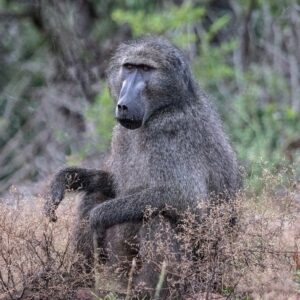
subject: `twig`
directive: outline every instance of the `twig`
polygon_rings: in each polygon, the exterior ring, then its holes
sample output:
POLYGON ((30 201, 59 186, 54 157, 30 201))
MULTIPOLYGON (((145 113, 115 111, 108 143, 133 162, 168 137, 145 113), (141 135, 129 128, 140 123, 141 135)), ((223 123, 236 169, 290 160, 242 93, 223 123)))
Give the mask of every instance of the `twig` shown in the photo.
POLYGON ((159 299, 160 292, 162 288, 165 278, 166 274, 166 270, 167 264, 165 261, 163 261, 160 274, 158 283, 157 284, 155 291, 154 299, 159 299))
POLYGON ((133 277, 136 267, 136 259, 134 258, 133 257, 132 264, 129 275, 128 284, 127 289, 126 296, 125 300, 130 300, 131 298, 132 287, 133 277))
POLYGON ((98 246, 97 235, 96 233, 93 233, 93 238, 94 256, 94 268, 95 286, 95 290, 97 294, 100 288, 100 270, 99 272, 100 266, 100 251, 98 246))

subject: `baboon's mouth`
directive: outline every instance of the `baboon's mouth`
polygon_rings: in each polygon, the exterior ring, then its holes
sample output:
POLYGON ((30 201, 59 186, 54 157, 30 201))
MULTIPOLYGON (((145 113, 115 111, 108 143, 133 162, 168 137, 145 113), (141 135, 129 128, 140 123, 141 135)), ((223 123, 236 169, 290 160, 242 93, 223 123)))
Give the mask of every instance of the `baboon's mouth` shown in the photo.
POLYGON ((120 124, 124 127, 128 129, 129 129, 133 130, 138 128, 142 126, 142 121, 140 120, 123 119, 122 119, 117 119, 120 124))

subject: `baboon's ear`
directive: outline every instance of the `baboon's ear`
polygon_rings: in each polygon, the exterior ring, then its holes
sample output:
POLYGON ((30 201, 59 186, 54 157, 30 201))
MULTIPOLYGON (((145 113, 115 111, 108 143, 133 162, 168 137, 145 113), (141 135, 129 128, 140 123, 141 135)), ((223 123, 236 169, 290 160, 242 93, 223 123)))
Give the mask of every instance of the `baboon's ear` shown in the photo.
POLYGON ((183 71, 183 80, 186 86, 188 91, 192 94, 194 94, 193 83, 192 85, 192 80, 191 76, 186 68, 183 71))
POLYGON ((182 70, 182 78, 184 83, 186 87, 189 92, 194 94, 194 91, 191 79, 191 75, 190 75, 186 65, 182 61, 180 58, 174 56, 173 65, 176 70, 182 70))

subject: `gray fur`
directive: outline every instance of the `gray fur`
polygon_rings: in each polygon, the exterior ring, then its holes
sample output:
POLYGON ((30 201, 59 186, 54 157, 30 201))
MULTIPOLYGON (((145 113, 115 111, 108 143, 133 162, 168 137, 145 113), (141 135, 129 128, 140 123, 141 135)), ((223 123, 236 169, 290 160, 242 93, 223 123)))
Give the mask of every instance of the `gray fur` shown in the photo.
MULTIPOLYGON (((111 192, 105 192, 114 197, 107 197, 99 204, 95 198, 94 208, 88 196, 103 189, 103 184, 94 179, 102 177, 88 171, 92 185, 85 184, 88 202, 88 211, 85 207, 83 198, 82 210, 86 213, 81 218, 89 218, 92 232, 96 232, 103 245, 110 245, 114 252, 114 241, 119 245, 125 245, 125 239, 134 239, 139 231, 143 233, 142 224, 145 210, 150 207, 162 212, 167 212, 167 215, 176 220, 179 213, 189 209, 196 211, 203 202, 212 201, 217 197, 228 199, 238 191, 240 180, 236 157, 224 132, 218 115, 213 108, 208 98, 195 82, 188 63, 182 52, 163 38, 150 37, 122 44, 117 50, 108 69, 108 79, 111 95, 117 103, 122 83, 120 77, 121 66, 126 63, 149 65, 155 68, 155 77, 148 82, 143 94, 147 101, 148 114, 146 120, 140 128, 131 131, 118 124, 114 128, 110 154, 103 166, 104 174, 108 174, 111 192), (115 238, 110 235, 117 227, 118 233, 115 238)), ((62 191, 56 191, 55 187, 63 187, 54 180, 51 201, 58 204, 62 197, 57 201, 55 194, 64 195, 62 191)), ((85 175, 85 182, 89 181, 85 175)))
POLYGON ((175 208, 180 212, 188 208, 194 209, 203 201, 208 201, 211 195, 222 195, 231 196, 236 192, 239 186, 239 173, 235 155, 224 132, 219 118, 206 96, 197 85, 191 74, 189 66, 181 51, 171 45, 168 41, 158 38, 148 38, 135 41, 120 46, 112 61, 108 74, 111 93, 116 102, 122 84, 118 77, 118 71, 124 61, 143 64, 151 64, 158 68, 156 79, 148 84, 145 93, 152 107, 151 114, 146 122, 141 128, 134 130, 128 130, 119 125, 114 128, 111 152, 106 163, 106 167, 114 176, 116 184, 116 198, 100 205, 91 212, 91 222, 94 229, 105 229, 124 222, 141 221, 146 207, 150 206, 162 211, 167 206, 175 208))

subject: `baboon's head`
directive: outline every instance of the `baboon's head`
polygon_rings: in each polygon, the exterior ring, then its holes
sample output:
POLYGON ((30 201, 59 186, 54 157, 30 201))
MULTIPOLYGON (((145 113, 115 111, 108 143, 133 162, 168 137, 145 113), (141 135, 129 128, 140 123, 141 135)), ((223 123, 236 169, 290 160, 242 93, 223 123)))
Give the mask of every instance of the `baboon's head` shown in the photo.
POLYGON ((189 66, 186 59, 181 51, 166 40, 162 38, 147 37, 143 39, 131 41, 120 45, 112 59, 108 71, 108 79, 111 94, 116 103, 116 117, 120 124, 129 129, 136 129, 147 123, 153 115, 172 105, 181 106, 188 102, 192 97, 186 95, 194 95, 194 85, 189 66))

